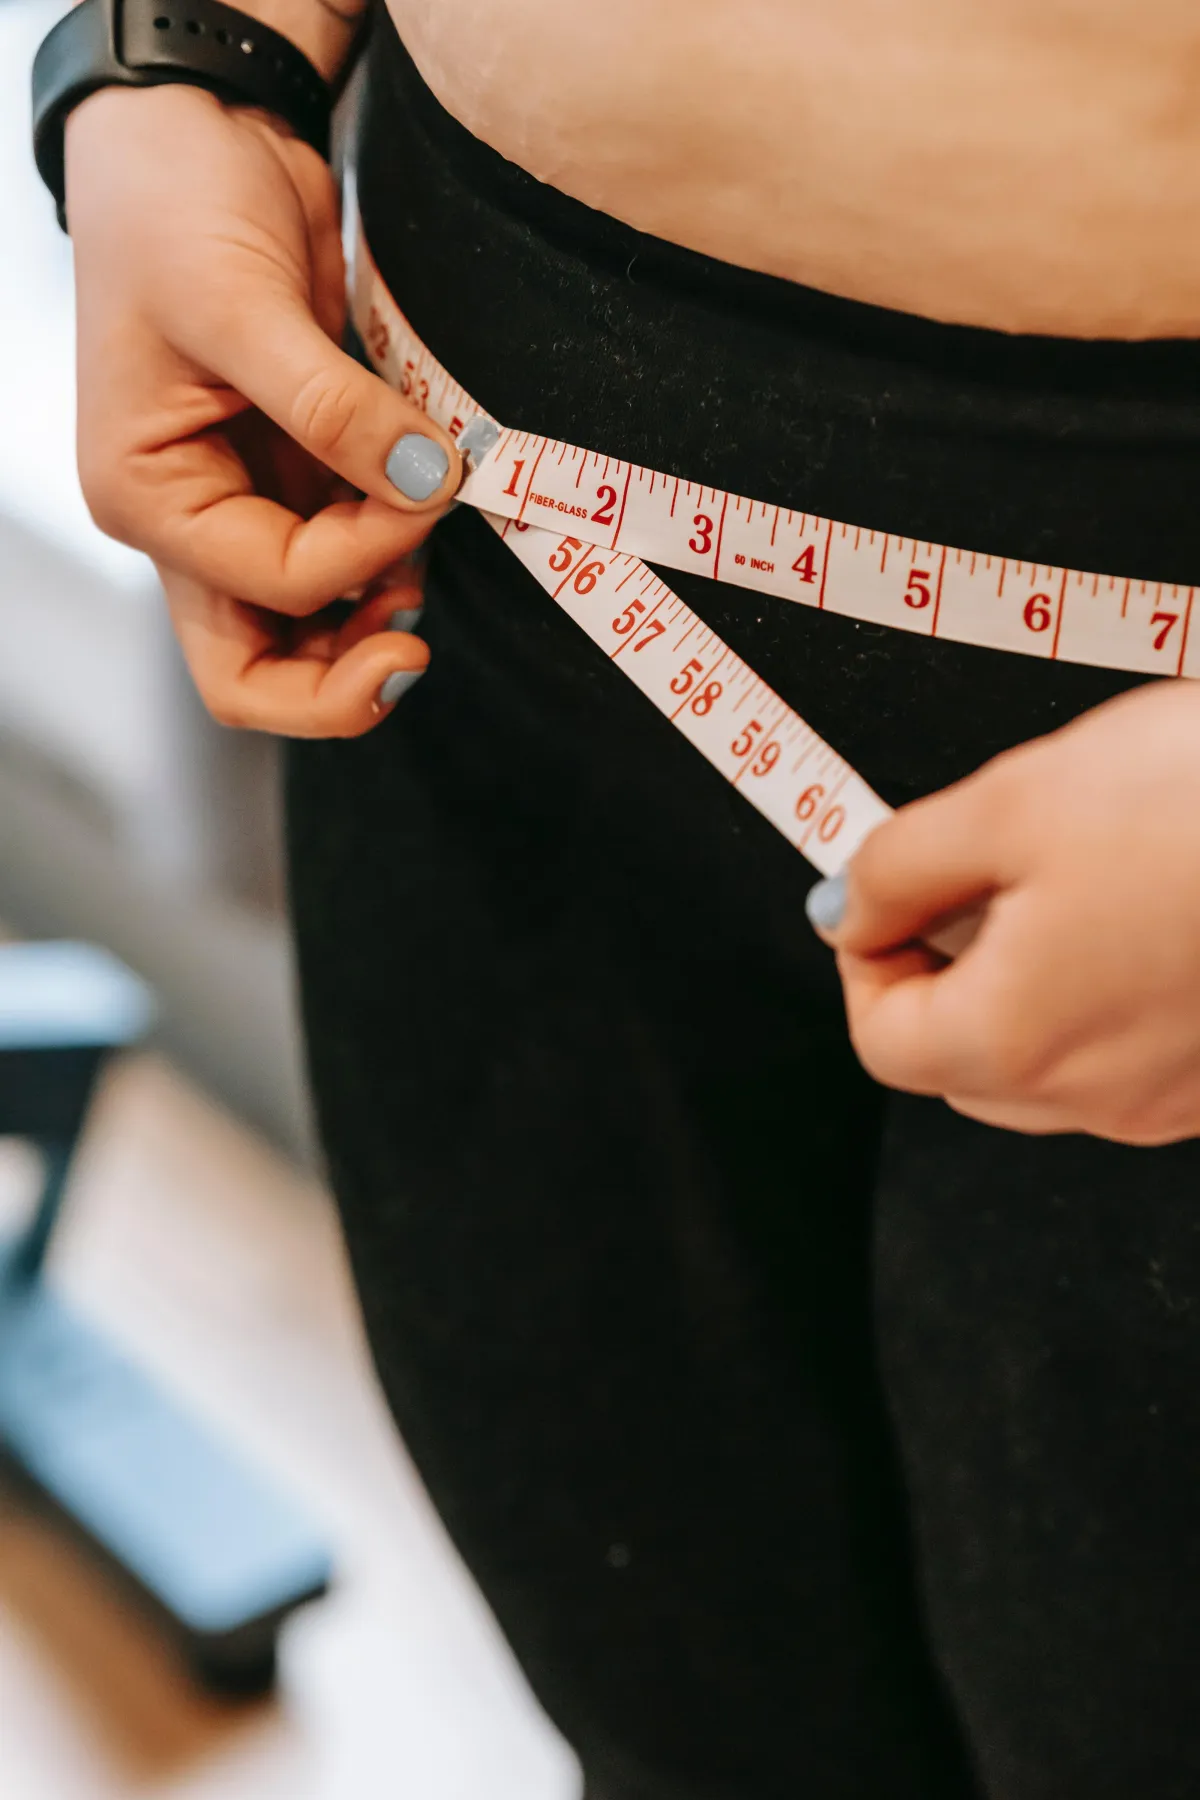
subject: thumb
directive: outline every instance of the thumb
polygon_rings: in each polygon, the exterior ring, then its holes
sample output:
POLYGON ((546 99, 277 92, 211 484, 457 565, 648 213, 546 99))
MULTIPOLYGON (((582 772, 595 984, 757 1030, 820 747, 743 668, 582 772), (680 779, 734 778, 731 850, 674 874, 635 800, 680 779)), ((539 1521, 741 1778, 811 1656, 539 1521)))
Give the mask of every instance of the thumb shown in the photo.
POLYGON ((899 810, 870 834, 841 875, 815 885, 805 906, 816 931, 840 951, 859 956, 876 955, 929 936, 937 924, 990 896, 1006 883, 998 863, 993 816, 984 783, 975 777, 899 810))
POLYGON ((337 346, 320 327, 303 297, 267 289, 267 296, 255 295, 256 304, 238 310, 231 326, 226 315, 218 347, 188 346, 209 368, 321 462, 366 494, 404 510, 434 511, 454 496, 461 479, 461 458, 447 432, 337 346))

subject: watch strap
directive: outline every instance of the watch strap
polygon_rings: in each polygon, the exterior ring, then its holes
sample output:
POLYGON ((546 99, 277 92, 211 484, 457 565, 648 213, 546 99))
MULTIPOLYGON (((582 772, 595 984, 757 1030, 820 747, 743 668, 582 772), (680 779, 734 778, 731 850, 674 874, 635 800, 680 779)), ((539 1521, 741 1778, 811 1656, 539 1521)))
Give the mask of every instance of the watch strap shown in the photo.
POLYGON ((142 87, 180 82, 201 86, 227 102, 258 106, 277 114, 322 155, 328 154, 332 90, 304 54, 284 36, 220 0, 82 0, 51 29, 36 55, 33 71, 34 155, 40 174, 54 196, 64 225, 65 174, 64 145, 66 119, 73 108, 91 93, 112 85, 142 87))

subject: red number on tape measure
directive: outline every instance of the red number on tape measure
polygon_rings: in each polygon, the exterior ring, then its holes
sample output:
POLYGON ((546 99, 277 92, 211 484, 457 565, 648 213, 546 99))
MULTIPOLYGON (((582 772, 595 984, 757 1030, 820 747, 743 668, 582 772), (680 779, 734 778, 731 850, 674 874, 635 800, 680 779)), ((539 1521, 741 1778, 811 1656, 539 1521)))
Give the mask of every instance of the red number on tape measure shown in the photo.
POLYGON ((777 762, 781 753, 780 744, 776 741, 770 741, 764 745, 759 756, 751 767, 751 773, 756 776, 766 776, 777 762))
POLYGON ((383 362, 390 346, 390 336, 387 326, 373 303, 370 307, 366 331, 367 346, 376 362, 383 362))
POLYGON ((723 692, 723 685, 718 681, 712 681, 691 701, 691 711, 698 716, 706 716, 710 711, 723 692))
POLYGON ((516 460, 509 486, 504 491, 504 495, 515 497, 517 493, 518 483, 525 464, 525 459, 516 460))
POLYGON ((573 559, 574 552, 583 548, 582 540, 572 537, 565 537, 548 559, 549 568, 558 573, 563 573, 568 569, 573 559))
POLYGON ((1154 647, 1156 651, 1162 649, 1172 628, 1179 618, 1178 613, 1154 612, 1151 618, 1151 627, 1161 624, 1161 628, 1154 639, 1154 647))
POLYGON ((639 636, 633 647, 635 654, 640 652, 657 638, 666 632, 666 624, 653 618, 647 624, 645 632, 639 636))
POLYGON ((576 573, 572 585, 575 591, 582 595, 588 594, 595 588, 599 576, 604 574, 606 570, 606 565, 598 560, 583 565, 576 573))
POLYGON ((817 829, 817 838, 824 843, 829 843, 837 834, 845 820, 845 810, 843 806, 837 805, 830 808, 820 823, 817 829))
POLYGON ((697 530, 699 541, 694 537, 689 539, 689 548, 697 554, 707 554, 712 546, 713 520, 706 515, 698 513, 694 516, 693 523, 697 530))
POLYGON ((614 522, 614 513, 617 500, 617 493, 615 488, 610 485, 602 485, 597 490, 597 499, 602 502, 602 506, 591 515, 592 522, 607 526, 614 522))
POLYGON ((815 816, 820 800, 824 797, 825 789, 822 784, 812 784, 801 794, 796 803, 795 808, 796 817, 803 822, 815 816))
POLYGON ((754 718, 731 744, 730 749, 733 755, 740 758, 749 754, 753 747, 757 736, 762 730, 762 723, 754 718))
POLYGON ((645 611, 645 602, 640 599, 635 599, 626 609, 624 613, 612 621, 612 629, 619 635, 625 635, 633 629, 638 621, 638 616, 645 611))
POLYGON ((686 695, 694 684, 696 675, 703 673, 704 664, 698 659, 692 658, 670 683, 671 692, 681 695, 686 695))
POLYGON ((808 544, 792 565, 793 571, 798 573, 802 581, 806 583, 814 583, 816 579, 815 568, 815 548, 814 544, 808 544))
POLYGON ((931 603, 932 595, 929 585, 930 575, 929 571, 912 568, 909 573, 907 586, 904 595, 905 604, 915 609, 923 608, 931 603))
POLYGON ((1023 616, 1024 622, 1028 629, 1035 632, 1042 632, 1051 625, 1051 601, 1048 595, 1039 593, 1031 596, 1024 607, 1023 616))

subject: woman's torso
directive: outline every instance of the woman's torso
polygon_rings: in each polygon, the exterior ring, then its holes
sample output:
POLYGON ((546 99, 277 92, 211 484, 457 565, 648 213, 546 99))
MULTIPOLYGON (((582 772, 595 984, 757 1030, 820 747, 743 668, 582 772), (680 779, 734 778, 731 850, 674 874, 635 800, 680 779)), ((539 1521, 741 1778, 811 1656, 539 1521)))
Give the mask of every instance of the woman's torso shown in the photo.
POLYGON ((1200 336, 1200 10, 1192 0, 908 0, 611 0, 602 6, 565 5, 555 0, 389 0, 391 12, 417 65, 442 104, 478 137, 547 183, 643 230, 731 262, 854 298, 938 318, 1010 330, 1080 336, 1200 336))

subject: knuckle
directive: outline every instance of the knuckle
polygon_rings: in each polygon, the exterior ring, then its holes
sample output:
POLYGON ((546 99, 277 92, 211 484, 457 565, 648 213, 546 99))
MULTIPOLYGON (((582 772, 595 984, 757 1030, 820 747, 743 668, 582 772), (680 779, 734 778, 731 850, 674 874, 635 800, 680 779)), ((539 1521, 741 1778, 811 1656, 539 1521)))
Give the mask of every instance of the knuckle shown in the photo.
POLYGON ((848 1028, 852 1046, 859 1061, 864 1069, 874 1080, 887 1087, 902 1089, 911 1087, 912 1071, 905 1068, 905 1059, 898 1046, 872 1025, 871 1021, 851 1014, 848 1018, 848 1028))
POLYGON ((201 699, 207 711, 216 724, 224 728, 232 730, 241 728, 245 722, 242 710, 233 694, 229 692, 201 688, 200 693, 201 699))
POLYGON ((355 397, 350 383, 321 369, 307 377, 293 399, 289 415, 290 433, 322 461, 329 461, 337 455, 351 428, 355 414, 355 397))
POLYGON ((870 1036, 859 1031, 851 1031, 851 1042, 862 1067, 871 1078, 882 1085, 893 1088, 904 1086, 901 1072, 894 1058, 889 1057, 883 1047, 872 1041, 870 1036))
POLYGON ((99 452, 81 449, 79 457, 79 477, 85 503, 92 520, 105 535, 127 544, 136 544, 138 539, 136 512, 131 493, 119 470, 114 468, 112 459, 99 452))

